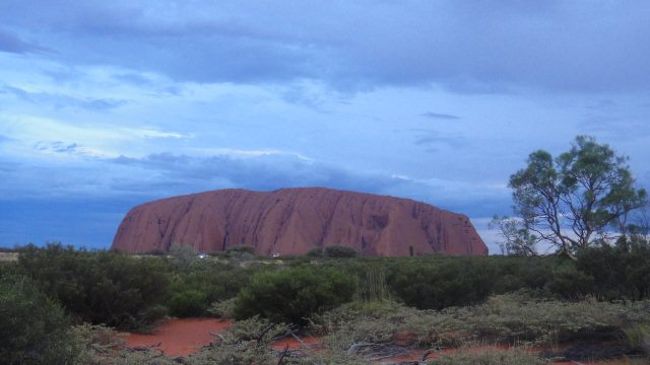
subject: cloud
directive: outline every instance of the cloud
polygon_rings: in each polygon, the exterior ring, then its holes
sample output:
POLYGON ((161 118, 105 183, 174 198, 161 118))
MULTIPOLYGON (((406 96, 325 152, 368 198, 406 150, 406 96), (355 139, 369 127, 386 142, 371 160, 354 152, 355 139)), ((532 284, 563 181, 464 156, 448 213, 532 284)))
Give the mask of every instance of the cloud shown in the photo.
POLYGON ((30 103, 41 105, 52 105, 57 108, 79 108, 97 111, 105 111, 119 107, 127 103, 127 100, 110 99, 106 98, 102 99, 98 98, 80 98, 62 94, 56 94, 44 92, 33 92, 27 91, 21 88, 6 85, 0 87, 0 94, 10 94, 30 103))
POLYGON ((22 54, 35 52, 40 51, 44 51, 45 49, 41 47, 26 42, 22 40, 16 36, 6 31, 0 30, 0 52, 4 52, 22 54))
POLYGON ((646 1, 588 4, 549 1, 542 5, 524 5, 519 1, 485 5, 459 1, 413 1, 406 4, 382 1, 334 2, 326 7, 315 1, 269 3, 253 5, 236 1, 175 3, 173 12, 169 3, 145 1, 87 2, 78 6, 43 6, 36 0, 15 0, 0 5, 0 20, 62 50, 56 59, 75 64, 112 64, 145 71, 159 72, 184 81, 256 83, 284 82, 308 79, 321 81, 340 90, 366 90, 383 86, 424 86, 438 84, 460 93, 522 92, 529 89, 556 92, 640 91, 650 88, 650 74, 644 71, 650 60, 650 46, 644 40, 650 29, 647 19, 650 7, 646 1), (25 17, 34 9, 38 9, 39 17, 25 17))
POLYGON ((190 139, 194 136, 190 133, 185 133, 153 127, 132 127, 124 126, 125 123, 112 122, 98 123, 66 121, 58 119, 37 117, 26 115, 17 115, 3 118, 6 123, 0 124, 0 132, 8 133, 24 145, 28 146, 32 144, 34 152, 57 152, 57 147, 73 145, 77 146, 77 152, 84 152, 89 155, 100 156, 119 156, 118 151, 124 151, 139 150, 144 147, 155 145, 161 141, 174 141, 190 139))
MULTIPOLYGON (((116 164, 134 166, 155 171, 159 176, 159 181, 166 181, 169 187, 185 186, 185 189, 196 190, 223 187, 242 187, 255 190, 271 190, 286 187, 311 186, 334 186, 343 189, 380 192, 394 185, 401 184, 403 180, 371 174, 356 173, 325 164, 311 161, 292 154, 269 153, 265 154, 237 152, 233 154, 224 154, 205 157, 199 157, 166 153, 152 154, 142 158, 133 158, 121 156, 110 161, 116 164)), ((128 189, 135 185, 129 184, 125 185, 119 184, 114 185, 115 189, 128 189)), ((150 187, 145 184, 139 187, 149 191, 150 187)))
POLYGON ((504 198, 510 195, 504 186, 494 186, 472 182, 450 181, 439 179, 417 179, 401 175, 394 175, 378 172, 351 170, 325 163, 312 160, 305 160, 290 153, 284 154, 258 155, 243 157, 239 155, 218 155, 203 157, 163 153, 149 155, 142 158, 132 158, 123 156, 109 161, 113 164, 151 171, 137 175, 153 177, 149 181, 135 180, 129 177, 113 181, 111 189, 128 193, 157 193, 158 197, 221 188, 242 188, 256 190, 272 190, 289 187, 315 186, 404 197, 427 202, 440 207, 469 214, 491 215, 497 212, 507 213, 508 204, 503 204, 504 198))
POLYGON ((461 118, 460 117, 455 115, 442 113, 430 112, 426 112, 422 114, 422 116, 433 119, 453 120, 457 120, 461 118))
POLYGON ((33 147, 40 151, 49 151, 57 153, 72 153, 77 151, 79 146, 77 143, 67 144, 61 141, 54 142, 39 142, 33 147))
POLYGON ((411 130, 417 133, 417 135, 414 144, 418 146, 425 147, 427 152, 432 153, 438 152, 443 148, 450 148, 456 150, 465 146, 467 142, 464 137, 458 135, 444 134, 436 130, 425 129, 423 128, 420 128, 411 130))

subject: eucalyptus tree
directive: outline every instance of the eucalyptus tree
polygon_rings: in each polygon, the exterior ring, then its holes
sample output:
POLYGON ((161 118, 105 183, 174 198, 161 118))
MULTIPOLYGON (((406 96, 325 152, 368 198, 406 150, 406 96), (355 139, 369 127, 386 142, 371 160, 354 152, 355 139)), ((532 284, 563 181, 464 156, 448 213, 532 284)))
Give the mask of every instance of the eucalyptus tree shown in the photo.
POLYGON ((524 229, 544 241, 551 243, 561 250, 571 252, 590 245, 599 240, 605 240, 612 237, 615 233, 624 234, 628 226, 628 218, 632 212, 646 205, 648 196, 644 189, 637 188, 635 180, 627 163, 628 158, 619 155, 606 144, 599 144, 593 137, 578 136, 570 150, 554 158, 548 151, 537 150, 528 156, 527 166, 511 176, 509 186, 513 189, 514 210, 523 223, 524 229))

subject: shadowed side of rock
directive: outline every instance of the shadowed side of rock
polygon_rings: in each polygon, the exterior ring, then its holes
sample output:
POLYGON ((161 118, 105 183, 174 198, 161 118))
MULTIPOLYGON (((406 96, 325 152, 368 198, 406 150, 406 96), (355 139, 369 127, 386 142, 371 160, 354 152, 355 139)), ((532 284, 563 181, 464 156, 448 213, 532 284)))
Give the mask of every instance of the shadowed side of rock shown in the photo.
POLYGON ((213 191, 170 198, 143 204, 132 209, 123 220, 116 234, 112 248, 123 252, 138 253, 168 250, 173 244, 190 245, 201 252, 216 252, 240 245, 253 246, 259 255, 301 255, 315 248, 333 245, 349 246, 368 256, 405 256, 437 253, 456 255, 487 255, 487 248, 466 216, 445 211, 424 203, 391 197, 319 188, 300 188, 263 192, 233 189, 213 191))

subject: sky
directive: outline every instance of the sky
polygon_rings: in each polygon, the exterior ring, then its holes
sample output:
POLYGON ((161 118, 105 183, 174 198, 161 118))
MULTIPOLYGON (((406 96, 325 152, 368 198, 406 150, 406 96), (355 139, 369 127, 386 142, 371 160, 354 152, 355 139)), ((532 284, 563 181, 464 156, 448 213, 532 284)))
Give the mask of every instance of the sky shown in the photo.
POLYGON ((486 228, 491 216, 512 213, 508 176, 523 167, 528 154, 540 148, 555 154, 568 150, 575 135, 591 135, 628 157, 639 186, 650 187, 650 41, 650 1, 461 1, 364 0, 354 1, 121 1, 4 0, 0 2, 0 246, 58 241, 91 248, 108 248, 121 219, 130 208, 147 200, 220 188, 271 190, 285 187, 318 186, 412 198, 469 216, 494 254, 498 252, 494 232, 486 228))

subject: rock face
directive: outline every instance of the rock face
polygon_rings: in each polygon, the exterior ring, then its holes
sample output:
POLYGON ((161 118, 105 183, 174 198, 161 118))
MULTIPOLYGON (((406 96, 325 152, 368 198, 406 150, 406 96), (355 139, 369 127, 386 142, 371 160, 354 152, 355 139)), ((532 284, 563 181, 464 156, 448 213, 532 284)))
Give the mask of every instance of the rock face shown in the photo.
POLYGON ((488 250, 467 217, 439 209, 427 204, 405 199, 319 188, 299 188, 264 192, 228 189, 175 197, 151 202, 133 208, 122 221, 114 239, 112 248, 123 252, 140 253, 161 250, 166 251, 174 244, 192 246, 200 252, 223 251, 233 246, 244 245, 253 246, 259 255, 302 255, 314 248, 335 245, 350 246, 367 256, 404 256, 437 253, 455 255, 486 255, 488 250))

